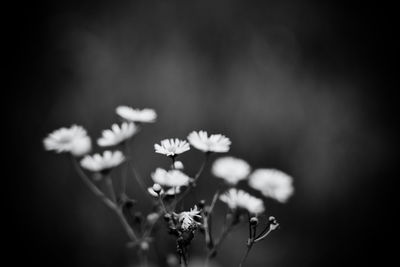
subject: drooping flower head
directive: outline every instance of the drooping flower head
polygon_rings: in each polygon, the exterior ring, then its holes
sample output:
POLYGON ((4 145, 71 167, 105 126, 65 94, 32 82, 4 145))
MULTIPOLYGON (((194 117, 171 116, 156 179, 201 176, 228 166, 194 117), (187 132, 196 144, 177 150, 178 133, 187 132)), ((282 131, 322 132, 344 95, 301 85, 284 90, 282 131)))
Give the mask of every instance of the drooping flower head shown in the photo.
POLYGON ((164 154, 164 155, 173 157, 177 155, 187 151, 191 149, 189 145, 186 141, 180 140, 177 138, 173 139, 165 139, 161 141, 161 144, 155 144, 154 147, 156 153, 164 154))
POLYGON ((156 112, 152 109, 150 109, 146 108, 141 110, 139 109, 134 109, 130 107, 126 106, 118 106, 116 109, 116 113, 122 118, 126 120, 131 122, 150 123, 155 122, 157 116, 156 112))
POLYGON ((167 171, 161 168, 157 168, 155 172, 151 174, 151 176, 154 182, 160 184, 161 186, 174 187, 187 186, 191 180, 192 179, 182 172, 178 170, 171 170, 167 171))
POLYGON ((90 152, 91 148, 91 141, 86 131, 82 126, 73 125, 69 128, 64 127, 54 131, 45 138, 43 142, 46 150, 52 150, 58 153, 68 152, 75 156, 82 156, 90 152))
POLYGON ((235 185, 241 180, 245 179, 249 174, 251 169, 249 164, 245 161, 241 159, 233 157, 222 157, 215 160, 212 166, 211 170, 214 176, 224 179, 227 183, 231 185, 235 185))
POLYGON ((197 149, 202 151, 205 152, 215 152, 219 153, 228 152, 230 148, 231 143, 230 139, 220 134, 213 134, 209 136, 208 135, 206 131, 194 131, 189 134, 187 138, 190 144, 197 149))
POLYGON ((88 155, 83 158, 80 163, 82 167, 90 171, 95 172, 99 172, 108 171, 124 162, 125 158, 121 151, 117 151, 113 152, 109 151, 104 151, 102 155, 97 153, 93 155, 88 155))
POLYGON ((183 230, 187 230, 196 228, 197 226, 201 224, 201 223, 196 220, 202 219, 201 218, 200 213, 200 209, 199 211, 196 205, 193 209, 190 209, 190 211, 182 212, 178 214, 178 221, 181 225, 181 227, 183 230))
POLYGON ((138 131, 138 127, 133 123, 123 122, 120 127, 118 124, 113 124, 110 129, 103 130, 102 135, 102 137, 97 140, 98 145, 104 147, 113 146, 117 145, 130 138, 138 131))
POLYGON ((260 191, 264 196, 272 198, 282 203, 286 202, 294 192, 294 188, 292 182, 292 177, 288 175, 281 171, 274 169, 257 169, 250 175, 249 180, 249 185, 253 188, 260 191))
POLYGON ((252 196, 248 193, 242 190, 234 188, 231 188, 226 192, 219 197, 220 200, 228 205, 229 208, 234 211, 241 209, 246 210, 251 214, 257 215, 263 212, 264 212, 265 208, 262 200, 253 196, 252 196))

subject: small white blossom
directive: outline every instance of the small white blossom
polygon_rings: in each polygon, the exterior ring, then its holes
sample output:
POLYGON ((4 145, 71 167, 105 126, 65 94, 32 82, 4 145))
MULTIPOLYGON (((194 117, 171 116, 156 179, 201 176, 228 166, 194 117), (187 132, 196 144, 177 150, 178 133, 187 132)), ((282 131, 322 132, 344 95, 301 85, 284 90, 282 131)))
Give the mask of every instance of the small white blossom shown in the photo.
POLYGON ((154 197, 158 197, 159 195, 163 195, 172 196, 181 192, 181 188, 178 186, 176 187, 172 187, 166 190, 162 189, 161 190, 157 195, 157 193, 154 189, 154 187, 148 187, 147 189, 148 193, 154 197))
POLYGON ((91 156, 89 155, 85 156, 80 162, 82 167, 90 171, 95 172, 107 171, 121 164, 125 159, 124 155, 119 151, 112 152, 110 151, 104 151, 102 155, 97 153, 91 156))
POLYGON ((134 122, 149 123, 155 122, 157 116, 156 112, 152 109, 150 109, 146 108, 141 110, 139 109, 134 109, 130 107, 126 106, 119 106, 116 108, 116 112, 119 116, 128 121, 134 122))
POLYGON ((184 230, 188 230, 188 229, 196 227, 198 225, 200 225, 200 223, 195 220, 195 218, 199 219, 202 217, 198 214, 200 214, 200 209, 199 211, 196 205, 194 208, 195 209, 189 209, 191 210, 187 212, 183 212, 179 213, 178 218, 178 220, 181 224, 181 228, 184 230))
POLYGON ((226 192, 219 197, 221 201, 226 203, 231 210, 244 209, 248 211, 249 213, 254 214, 256 215, 261 213, 265 210, 263 202, 261 199, 257 198, 242 190, 239 190, 235 188, 231 188, 226 192))
POLYGON ((281 171, 274 169, 257 169, 250 175, 249 180, 249 185, 253 188, 260 191, 264 196, 273 198, 282 203, 286 202, 294 192, 294 188, 292 184, 292 177, 286 174, 281 171))
POLYGON ((251 169, 249 164, 244 160, 232 157, 223 157, 216 160, 215 161, 212 166, 212 172, 214 176, 224 179, 227 183, 231 185, 235 185, 241 180, 245 179, 249 174, 251 169))
POLYGON ((190 148, 189 144, 185 141, 176 138, 174 139, 165 139, 161 141, 161 145, 157 144, 154 145, 155 152, 158 153, 163 154, 167 156, 174 156, 190 150, 190 148))
POLYGON ((112 146, 117 145, 130 138, 136 133, 137 133, 138 129, 136 125, 134 123, 130 122, 131 123, 123 122, 120 127, 118 124, 112 124, 111 129, 103 130, 102 135, 102 137, 97 140, 98 145, 104 147, 112 146))
POLYGON ((82 156, 90 152, 91 148, 91 141, 86 131, 82 126, 72 125, 69 129, 64 127, 54 131, 45 138, 43 142, 46 150, 53 150, 57 152, 57 153, 68 152, 75 156, 82 156))
POLYGON ((175 187, 186 186, 188 185, 191 179, 187 175, 182 172, 178 170, 171 170, 167 171, 161 168, 157 168, 155 172, 151 174, 153 181, 163 186, 171 187, 175 187))
POLYGON ((220 134, 213 134, 209 136, 208 135, 206 131, 200 131, 198 132, 194 131, 189 134, 187 138, 190 144, 197 149, 202 151, 205 152, 216 152, 220 153, 229 151, 231 143, 230 139, 220 134))

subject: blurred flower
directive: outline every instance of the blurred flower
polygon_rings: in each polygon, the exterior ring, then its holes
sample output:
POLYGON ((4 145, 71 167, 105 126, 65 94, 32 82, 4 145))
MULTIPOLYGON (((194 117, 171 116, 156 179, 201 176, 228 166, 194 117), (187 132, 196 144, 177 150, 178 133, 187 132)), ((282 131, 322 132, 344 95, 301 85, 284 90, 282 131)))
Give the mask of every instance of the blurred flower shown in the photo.
POLYGON ((286 202, 293 193, 294 192, 294 188, 292 184, 292 177, 286 174, 281 171, 274 169, 257 169, 250 175, 249 180, 249 185, 253 188, 260 191, 264 196, 273 198, 282 203, 286 202))
POLYGON ((214 176, 224 179, 227 183, 231 185, 235 185, 241 180, 245 179, 249 174, 251 169, 249 164, 244 160, 232 157, 223 157, 214 161, 212 168, 212 172, 214 176))
POLYGON ((125 159, 124 155, 119 151, 112 152, 110 151, 105 151, 104 150, 103 155, 97 154, 91 155, 93 156, 88 155, 83 158, 80 163, 82 167, 90 171, 94 172, 98 172, 107 171, 121 164, 125 159))
POLYGON ((119 116, 128 121, 134 122, 151 123, 156 121, 157 116, 156 112, 152 109, 141 109, 143 110, 138 109, 134 109, 130 107, 126 106, 119 106, 116 108, 116 112, 119 116))
POLYGON ((153 187, 148 187, 147 190, 153 197, 158 197, 160 195, 165 195, 172 196, 181 192, 181 190, 179 186, 175 187, 172 187, 166 190, 163 189, 162 188, 158 194, 154 189, 154 185, 153 187))
POLYGON ((173 139, 165 139, 161 141, 161 145, 157 144, 154 145, 155 151, 157 153, 163 154, 167 156, 174 156, 190 150, 190 146, 189 145, 186 141, 180 140, 177 138, 173 139))
POLYGON ((234 188, 231 188, 226 192, 219 197, 220 200, 228 205, 231 210, 236 210, 239 208, 247 210, 250 213, 256 215, 261 213, 265 210, 264 205, 262 200, 252 196, 246 192, 242 190, 234 188))
POLYGON ((69 129, 64 127, 54 131, 45 138, 43 142, 46 150, 53 150, 57 152, 57 153, 68 152, 75 156, 82 156, 90 152, 91 148, 91 141, 86 131, 82 126, 72 125, 69 129))
POLYGON ((200 224, 200 223, 195 220, 201 218, 200 213, 200 209, 199 211, 196 205, 194 208, 187 212, 183 212, 179 213, 178 217, 178 221, 181 223, 181 227, 183 230, 187 230, 192 228, 195 227, 200 224))
POLYGON ((134 123, 130 122, 131 123, 123 122, 120 127, 118 124, 112 124, 111 129, 103 130, 102 135, 102 137, 97 140, 98 145, 103 147, 112 146, 116 145, 132 137, 138 130, 138 129, 134 123))
POLYGON ((197 149, 202 151, 205 152, 228 152, 230 148, 231 142, 228 138, 223 135, 219 134, 215 134, 211 135, 208 138, 208 135, 206 131, 200 131, 198 132, 194 131, 189 134, 187 138, 190 144, 197 149))
POLYGON ((161 168, 157 168, 155 172, 151 174, 152 178, 154 182, 164 186, 173 187, 187 186, 189 184, 190 178, 185 174, 178 170, 171 170, 167 171, 161 168))
POLYGON ((174 164, 174 168, 178 170, 183 170, 184 168, 184 166, 182 162, 180 161, 175 161, 174 164))

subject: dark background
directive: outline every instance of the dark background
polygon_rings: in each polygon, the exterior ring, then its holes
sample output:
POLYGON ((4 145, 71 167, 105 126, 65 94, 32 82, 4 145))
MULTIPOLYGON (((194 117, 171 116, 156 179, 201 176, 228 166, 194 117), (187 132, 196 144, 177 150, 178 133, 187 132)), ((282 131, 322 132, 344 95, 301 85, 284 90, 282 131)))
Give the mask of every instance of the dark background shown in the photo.
MULTIPOLYGON (((149 173, 159 166, 164 166, 168 163, 153 151, 152 144, 166 137, 185 137, 192 130, 202 129, 226 134, 234 141, 229 154, 246 159, 253 167, 272 167, 282 169, 294 177, 296 191, 294 197, 285 206, 266 199, 268 212, 277 216, 283 228, 253 250, 247 266, 338 266, 374 264, 386 265, 396 252, 391 244, 397 227, 394 218, 398 209, 392 197, 395 193, 395 143, 396 99, 395 95, 396 53, 393 6, 352 2, 342 5, 335 1, 180 1, 38 1, 17 3, 4 9, 12 18, 3 23, 8 35, 5 43, 11 47, 3 52, 13 59, 7 67, 11 72, 12 85, 4 92, 11 92, 13 102, 6 101, 7 116, 14 123, 11 134, 16 141, 11 143, 11 175, 2 178, 12 182, 3 191, 7 192, 4 219, 13 227, 4 229, 10 238, 6 245, 14 252, 10 266, 27 264, 43 266, 128 266, 135 258, 134 253, 124 248, 125 236, 113 215, 89 193, 75 174, 66 158, 43 151, 42 139, 54 129, 76 123, 85 126, 95 141, 102 130, 115 121, 114 108, 121 104, 142 108, 149 107, 156 109, 159 115, 158 122, 145 128, 132 148, 139 170, 150 184, 149 173)), ((230 237, 217 259, 221 266, 236 266, 243 251, 246 229, 241 229, 230 237)), ((217 186, 207 171, 197 193, 210 197, 210 189, 217 186)), ((189 174, 194 173, 201 154, 191 150, 185 158, 189 174)), ((202 246, 193 244, 194 257, 203 255, 202 246)), ((133 186, 131 194, 142 200, 143 195, 133 186)))

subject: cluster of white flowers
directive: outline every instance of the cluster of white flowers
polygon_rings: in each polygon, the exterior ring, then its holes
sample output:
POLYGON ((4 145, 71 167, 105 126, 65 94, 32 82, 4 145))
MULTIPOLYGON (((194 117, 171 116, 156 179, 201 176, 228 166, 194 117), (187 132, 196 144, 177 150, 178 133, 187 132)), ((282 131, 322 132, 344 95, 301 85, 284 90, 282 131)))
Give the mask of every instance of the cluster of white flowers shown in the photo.
MULTIPOLYGON (((219 246, 213 244, 209 227, 209 220, 214 206, 218 199, 227 205, 229 209, 227 216, 233 214, 238 216, 231 216, 231 226, 241 221, 244 213, 250 214, 248 247, 264 238, 279 225, 274 217, 270 217, 267 227, 256 237, 259 216, 265 212, 264 197, 271 198, 282 203, 286 202, 294 193, 293 181, 292 177, 276 169, 257 169, 253 170, 249 163, 242 159, 231 156, 226 156, 215 159, 211 167, 211 173, 229 188, 223 193, 216 192, 210 205, 204 200, 200 201, 198 205, 188 211, 178 211, 179 203, 196 185, 211 154, 229 152, 232 141, 223 134, 210 134, 203 130, 190 132, 185 140, 174 138, 164 139, 153 145, 155 153, 164 155, 172 159, 172 164, 166 169, 158 167, 150 175, 153 185, 148 188, 138 176, 134 168, 130 165, 139 185, 153 197, 156 208, 153 212, 144 217, 148 224, 139 227, 143 232, 141 237, 137 237, 136 229, 132 226, 124 212, 132 207, 135 200, 128 197, 125 189, 126 181, 122 179, 120 193, 115 189, 108 173, 131 157, 116 148, 120 147, 129 154, 129 140, 138 133, 144 123, 152 123, 156 121, 157 115, 153 109, 136 109, 126 106, 118 106, 115 111, 121 120, 120 124, 114 124, 108 129, 102 131, 101 135, 97 140, 97 145, 102 148, 116 147, 114 151, 109 150, 89 155, 92 148, 90 137, 82 126, 73 125, 69 128, 61 128, 49 134, 43 141, 45 149, 61 153, 65 152, 75 156, 74 161, 78 172, 92 191, 109 207, 115 211, 133 244, 138 244, 139 249, 148 250, 151 238, 150 233, 162 214, 169 227, 169 232, 177 237, 177 249, 181 262, 186 264, 187 258, 187 248, 198 229, 205 233, 207 248, 211 249, 209 255, 215 255, 214 250, 219 246), (175 158, 194 147, 203 153, 204 161, 195 175, 187 175, 184 171, 185 164, 175 158), (106 194, 81 168, 93 173, 93 177, 103 177, 109 190, 106 194), (263 198, 256 197, 243 190, 238 188, 243 182, 247 182, 250 187, 258 191, 263 198)), ((231 229, 227 224, 225 229, 231 229)))

